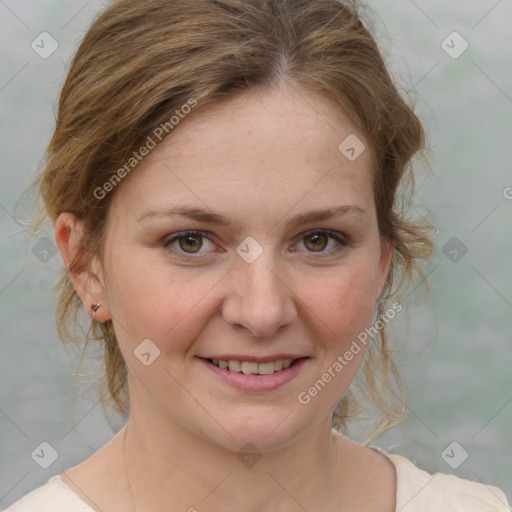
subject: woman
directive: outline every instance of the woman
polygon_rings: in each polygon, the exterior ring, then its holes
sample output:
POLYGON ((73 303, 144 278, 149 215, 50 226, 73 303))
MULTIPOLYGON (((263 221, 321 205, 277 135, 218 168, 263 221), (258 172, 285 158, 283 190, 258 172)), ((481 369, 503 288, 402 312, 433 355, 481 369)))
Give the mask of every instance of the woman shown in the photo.
POLYGON ((113 2, 88 31, 75 57, 61 95, 56 129, 48 150, 48 162, 39 187, 66 270, 60 285, 59 320, 64 336, 83 307, 91 317, 90 339, 104 340, 106 382, 111 400, 120 413, 129 415, 126 426, 98 452, 19 500, 7 510, 153 511, 357 511, 509 511, 501 489, 442 474, 430 475, 405 458, 353 442, 346 434, 348 421, 358 417, 354 380, 384 414, 372 437, 396 424, 404 414, 401 387, 386 339, 386 326, 403 308, 398 295, 401 285, 422 274, 419 263, 431 255, 432 244, 427 226, 405 220, 396 207, 399 184, 412 173, 409 161, 425 145, 422 125, 394 87, 372 36, 359 19, 357 5, 330 0, 124 0, 113 2))

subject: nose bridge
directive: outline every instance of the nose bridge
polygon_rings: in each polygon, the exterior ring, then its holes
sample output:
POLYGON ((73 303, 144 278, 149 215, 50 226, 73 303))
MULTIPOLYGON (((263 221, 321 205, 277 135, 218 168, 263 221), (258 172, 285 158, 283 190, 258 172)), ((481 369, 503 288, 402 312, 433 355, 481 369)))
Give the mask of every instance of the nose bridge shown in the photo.
POLYGON ((265 250, 255 261, 249 263, 241 258, 236 262, 232 271, 234 284, 229 293, 224 313, 225 320, 235 326, 243 326, 257 336, 270 336, 282 326, 292 322, 296 313, 292 293, 285 283, 285 278, 277 267, 274 256, 265 250))
POLYGON ((263 259, 260 262, 256 261, 249 265, 241 265, 246 267, 242 271, 245 275, 244 279, 248 298, 250 303, 254 304, 268 305, 269 309, 274 309, 284 298, 284 292, 282 280, 278 277, 276 266, 263 259))

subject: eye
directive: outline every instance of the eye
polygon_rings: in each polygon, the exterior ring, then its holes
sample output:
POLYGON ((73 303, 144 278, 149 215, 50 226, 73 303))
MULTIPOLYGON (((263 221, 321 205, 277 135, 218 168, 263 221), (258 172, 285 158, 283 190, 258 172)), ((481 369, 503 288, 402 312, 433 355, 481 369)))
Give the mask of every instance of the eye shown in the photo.
POLYGON ((178 233, 167 238, 163 242, 164 247, 169 248, 173 251, 181 255, 186 254, 186 255, 203 254, 210 251, 200 251, 205 245, 206 240, 206 248, 209 243, 213 249, 215 246, 210 237, 205 233, 198 231, 190 231, 186 232, 178 233))
POLYGON ((346 238, 340 233, 323 230, 318 230, 307 233, 302 236, 302 240, 294 247, 299 247, 302 243, 306 248, 307 252, 316 253, 321 257, 327 256, 338 253, 346 249, 348 242, 346 238))

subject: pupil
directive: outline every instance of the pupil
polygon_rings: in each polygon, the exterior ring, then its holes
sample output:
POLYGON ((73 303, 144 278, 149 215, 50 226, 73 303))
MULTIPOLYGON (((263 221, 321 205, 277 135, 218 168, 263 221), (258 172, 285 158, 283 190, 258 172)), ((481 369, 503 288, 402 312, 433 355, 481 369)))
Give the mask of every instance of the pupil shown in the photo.
MULTIPOLYGON (((193 235, 189 235, 185 237, 182 237, 187 241, 185 242, 186 246, 186 247, 183 246, 182 241, 184 239, 180 240, 180 244, 181 248, 185 250, 190 249, 196 249, 196 250, 200 249, 202 245, 201 238, 200 236, 193 235)), ((194 251, 187 251, 189 252, 196 252, 194 251)))
POLYGON ((326 236, 327 235, 316 234, 315 235, 311 235, 307 237, 312 244, 312 249, 315 251, 320 251, 325 248, 326 236))

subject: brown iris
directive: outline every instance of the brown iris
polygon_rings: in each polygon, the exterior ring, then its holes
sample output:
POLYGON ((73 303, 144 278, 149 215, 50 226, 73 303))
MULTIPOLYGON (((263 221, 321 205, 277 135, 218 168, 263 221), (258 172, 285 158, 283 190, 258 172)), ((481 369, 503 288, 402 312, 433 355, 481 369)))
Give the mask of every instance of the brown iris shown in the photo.
POLYGON ((327 246, 328 240, 329 237, 325 234, 313 234, 305 237, 304 242, 305 246, 309 249, 316 252, 321 251, 327 246), (311 245, 308 244, 308 239, 311 243, 311 245))
POLYGON ((186 252, 193 253, 197 252, 202 246, 203 244, 201 235, 190 234, 179 238, 179 244, 180 248, 186 252), (185 243, 182 241, 185 240, 185 243))

